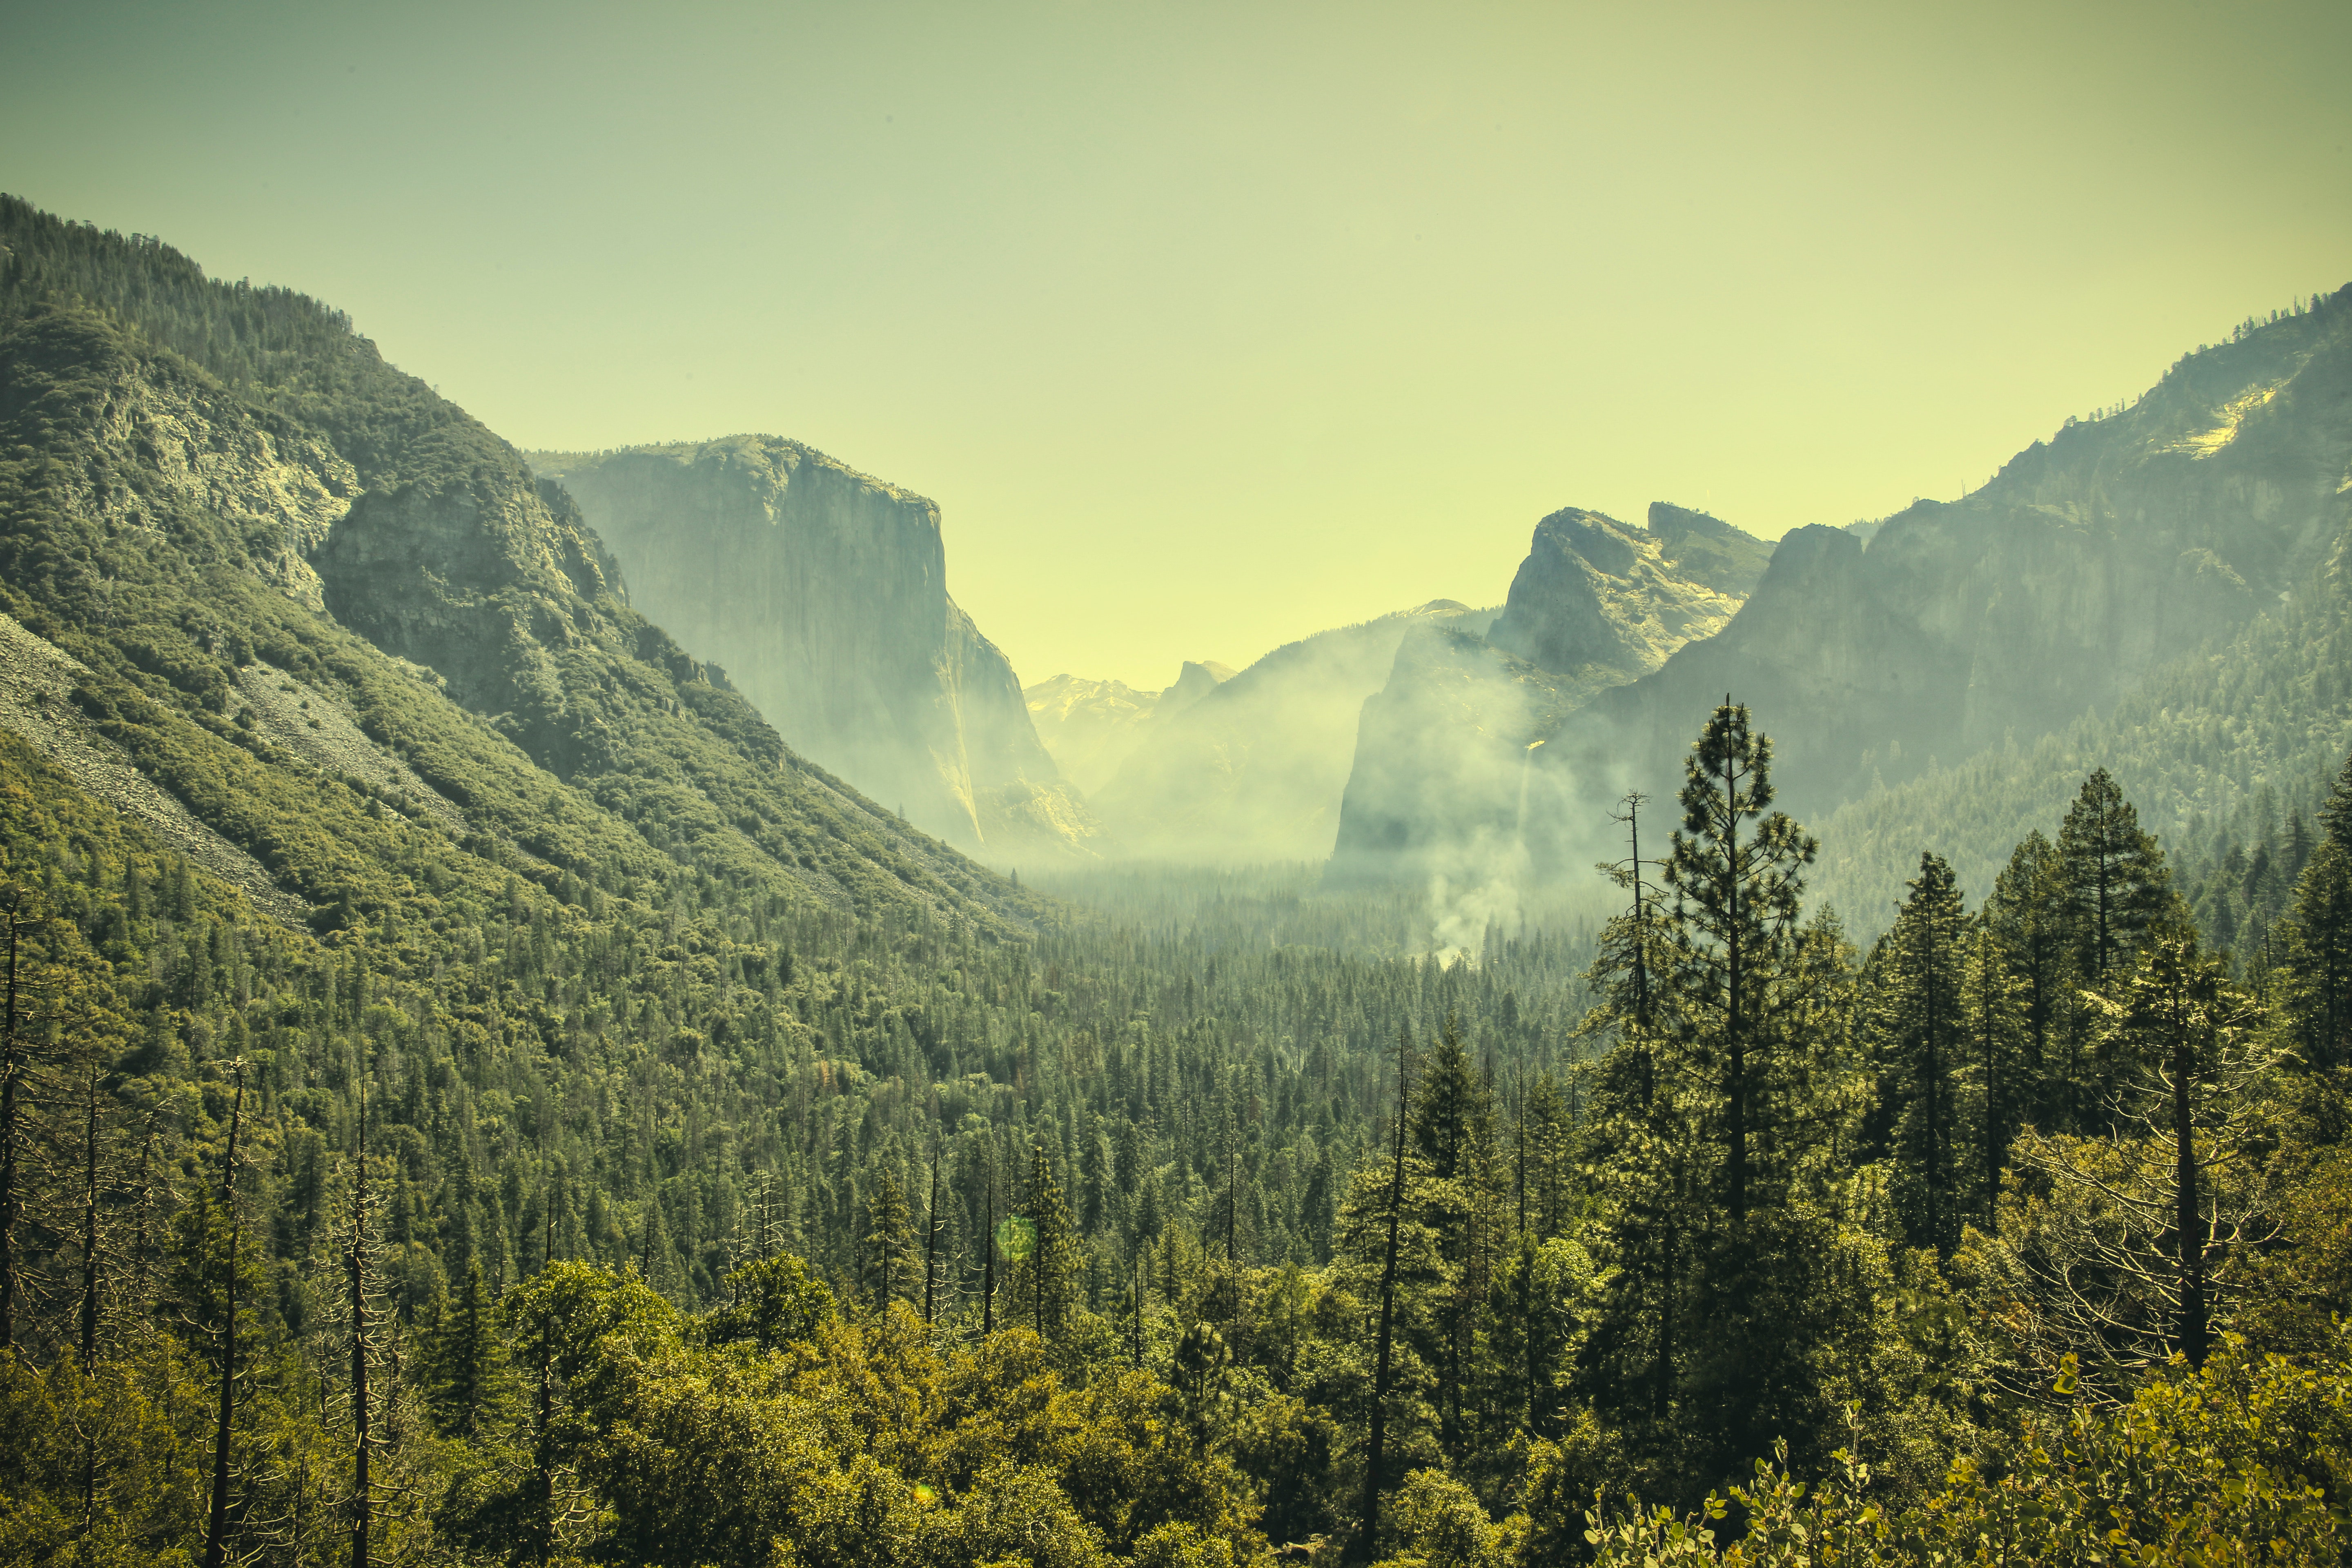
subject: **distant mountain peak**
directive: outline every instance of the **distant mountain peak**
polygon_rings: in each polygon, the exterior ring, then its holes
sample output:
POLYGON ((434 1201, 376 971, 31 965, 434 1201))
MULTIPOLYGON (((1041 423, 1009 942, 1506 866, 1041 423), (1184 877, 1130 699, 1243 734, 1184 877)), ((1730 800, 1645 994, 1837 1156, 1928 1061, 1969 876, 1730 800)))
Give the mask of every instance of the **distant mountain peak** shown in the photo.
POLYGON ((1181 709, 1200 700, 1234 675, 1233 668, 1217 662, 1185 660, 1181 665, 1177 681, 1160 694, 1160 701, 1164 709, 1170 711, 1181 709))
POLYGON ((1720 629, 1738 608, 1746 590, 1717 584, 1738 582, 1742 563, 1732 544, 1748 537, 1714 519, 1672 508, 1653 508, 1654 530, 1644 532, 1598 511, 1567 507, 1538 521, 1504 610, 1487 639, 1495 647, 1546 670, 1567 675, 1597 666, 1618 670, 1626 680, 1655 668, 1683 644, 1720 629), (1697 570, 1685 571, 1684 556, 1696 558, 1697 570))

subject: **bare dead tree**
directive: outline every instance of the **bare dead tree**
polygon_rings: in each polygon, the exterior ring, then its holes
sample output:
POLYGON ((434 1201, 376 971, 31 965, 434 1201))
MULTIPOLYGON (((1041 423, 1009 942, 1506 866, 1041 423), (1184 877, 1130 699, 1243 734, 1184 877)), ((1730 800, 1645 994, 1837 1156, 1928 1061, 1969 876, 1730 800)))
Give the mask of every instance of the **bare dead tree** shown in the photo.
POLYGON ((353 1469, 351 1542, 352 1568, 367 1568, 372 1524, 370 1398, 368 1357, 367 1097, 367 1079, 364 1070, 360 1075, 358 1112, 354 1135, 353 1193, 346 1253, 353 1436, 353 1469))
POLYGON ((246 1062, 240 1057, 226 1064, 234 1075, 235 1091, 229 1133, 222 1167, 221 1201, 227 1228, 224 1300, 219 1330, 221 1358, 214 1462, 203 1568, 225 1568, 226 1562, 236 1367, 238 1284, 237 1252, 241 1237, 236 1195, 236 1173, 245 1089, 246 1062))
POLYGON ((16 1304, 24 1290, 24 1270, 19 1244, 28 1169, 29 1109, 35 1058, 35 1001, 46 990, 37 971, 35 940, 47 921, 32 891, 19 884, 0 889, 0 942, 5 942, 5 973, 0 973, 0 1354, 16 1351, 19 1338, 16 1304))

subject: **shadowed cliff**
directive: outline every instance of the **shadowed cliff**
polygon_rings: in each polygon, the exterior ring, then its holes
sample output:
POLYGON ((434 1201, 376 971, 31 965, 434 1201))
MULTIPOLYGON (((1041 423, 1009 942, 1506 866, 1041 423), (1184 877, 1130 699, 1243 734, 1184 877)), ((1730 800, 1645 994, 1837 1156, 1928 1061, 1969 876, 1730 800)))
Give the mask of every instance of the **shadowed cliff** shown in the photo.
POLYGON ((929 500, 862 474, 805 446, 772 436, 740 436, 701 444, 640 447, 598 455, 532 454, 536 470, 562 483, 620 561, 631 603, 714 662, 792 745, 926 829, 996 860, 1068 849, 1096 835, 1084 804, 1066 789, 1035 733, 1011 665, 948 595, 939 508, 929 500))

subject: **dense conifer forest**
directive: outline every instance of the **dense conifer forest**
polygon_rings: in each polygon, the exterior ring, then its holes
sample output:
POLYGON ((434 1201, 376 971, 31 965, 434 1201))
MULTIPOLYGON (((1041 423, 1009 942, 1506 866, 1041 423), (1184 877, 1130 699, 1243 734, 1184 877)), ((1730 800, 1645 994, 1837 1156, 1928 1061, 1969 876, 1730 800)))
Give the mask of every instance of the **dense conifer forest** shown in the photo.
POLYGON ((1542 907, 1570 910, 1440 952, 1418 896, 1319 893, 1309 868, 1032 875, 1025 889, 929 844, 804 763, 616 593, 613 571, 500 443, 302 297, 213 283, 172 251, 6 205, 0 289, 0 609, 76 664, 51 717, 89 729, 269 877, 267 897, 11 728, 0 743, 0 1562, 32 1563, 1186 1564, 2109 1562, 2336 1563, 2352 1542, 2352 763, 2331 754, 2170 858, 2107 769, 2087 758, 1989 885, 1965 887, 1918 820, 1916 870, 1884 931, 1849 924, 1809 890, 1820 847, 1774 805, 1771 746, 1737 703, 1697 713, 1680 797, 1625 803, 1625 855, 1542 907), (503 637, 461 700, 270 575, 278 536, 124 430, 164 405, 218 452, 319 450, 316 470, 424 504, 460 491, 513 537, 577 542, 496 583, 503 637), (344 724, 409 771, 337 762, 303 734, 344 724))

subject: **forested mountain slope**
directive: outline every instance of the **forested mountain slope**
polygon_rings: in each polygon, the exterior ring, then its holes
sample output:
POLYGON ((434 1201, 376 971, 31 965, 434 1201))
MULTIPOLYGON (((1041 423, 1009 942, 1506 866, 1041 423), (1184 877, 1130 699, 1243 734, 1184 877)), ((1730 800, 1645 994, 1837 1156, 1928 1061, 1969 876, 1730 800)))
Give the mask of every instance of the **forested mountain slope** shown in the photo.
MULTIPOLYGON (((1945 853, 1971 893, 1988 891, 2010 848, 2033 824, 2049 819, 2091 767, 2105 765, 2140 806, 2143 819, 2190 874, 2187 890, 2196 891, 2234 848, 2247 854, 2263 843, 2283 847, 2294 816, 2308 837, 2327 784, 2352 743, 2352 530, 2346 531, 2325 563, 2280 605, 2228 637, 2161 668, 2109 712, 2090 715, 2028 744, 2012 739, 1957 764, 1941 765, 1892 787, 1879 784, 1822 819, 1822 891, 1861 924, 1874 927, 1902 894, 1906 867, 1923 847, 1945 853)), ((2222 945, 2238 946, 2249 907, 2275 912, 2302 863, 2281 868, 2267 893, 2245 879, 2261 872, 2241 862, 2235 912, 2226 898, 2199 910, 2207 931, 2222 945)))
POLYGON ((1066 789, 1034 730, 1012 666, 948 595, 939 507, 925 499, 866 476, 799 443, 761 435, 591 454, 529 453, 534 470, 561 482, 618 561, 632 604, 702 657, 716 661, 789 744, 922 827, 999 864, 1073 848, 1096 835, 1084 803, 1066 789))

